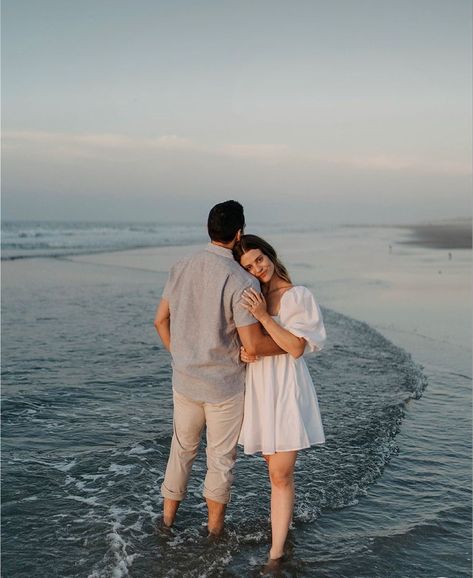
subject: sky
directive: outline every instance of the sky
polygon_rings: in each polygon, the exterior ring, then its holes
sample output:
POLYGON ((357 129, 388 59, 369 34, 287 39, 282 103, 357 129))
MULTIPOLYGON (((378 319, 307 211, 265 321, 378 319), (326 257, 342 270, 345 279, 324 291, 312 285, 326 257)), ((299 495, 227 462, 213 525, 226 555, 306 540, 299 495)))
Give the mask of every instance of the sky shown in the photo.
POLYGON ((472 97, 472 10, 470 0, 212 0, 2 0, 2 219, 157 221, 196 221, 215 203, 232 198, 242 201, 248 211, 267 221, 374 223, 411 222, 471 215, 472 97))

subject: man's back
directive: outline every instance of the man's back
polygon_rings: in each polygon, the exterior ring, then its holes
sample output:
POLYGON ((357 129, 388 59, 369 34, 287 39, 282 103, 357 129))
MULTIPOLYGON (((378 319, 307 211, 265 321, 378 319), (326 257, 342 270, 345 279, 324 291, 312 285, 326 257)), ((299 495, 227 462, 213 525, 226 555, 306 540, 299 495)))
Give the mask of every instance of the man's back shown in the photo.
POLYGON ((259 283, 234 261, 231 250, 210 243, 206 249, 178 263, 172 268, 163 296, 169 303, 171 323, 171 352, 173 360, 173 386, 176 391, 192 399, 214 403, 219 403, 243 391, 244 385, 245 366, 239 361, 239 350, 240 344, 236 328, 254 324, 255 318, 240 305, 242 291, 251 286, 259 291, 259 283))

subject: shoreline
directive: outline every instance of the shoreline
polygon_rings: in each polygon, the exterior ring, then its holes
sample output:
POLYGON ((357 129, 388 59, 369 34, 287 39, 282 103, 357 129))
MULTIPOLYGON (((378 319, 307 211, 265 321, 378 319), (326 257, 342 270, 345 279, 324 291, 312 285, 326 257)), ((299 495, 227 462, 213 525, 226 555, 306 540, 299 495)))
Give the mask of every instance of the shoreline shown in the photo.
MULTIPOLYGON (((442 250, 460 249, 465 250, 472 250, 472 220, 468 218, 458 218, 441 221, 423 222, 409 224, 378 224, 374 223, 350 224, 334 224, 327 228, 314 226, 313 230, 294 230, 280 231, 276 230, 256 232, 264 237, 296 236, 313 233, 317 235, 322 235, 338 230, 360 230, 397 231, 395 238, 387 240, 394 245, 399 245, 442 250)), ((2 249, 1 259, 2 263, 42 258, 60 259, 92 258, 102 255, 129 253, 144 251, 158 251, 167 249, 172 252, 179 248, 198 247, 207 243, 207 236, 201 239, 182 242, 177 241, 163 244, 140 244, 125 246, 91 248, 86 250, 74 248, 70 250, 63 248, 46 252, 32 250, 26 254, 22 253, 20 249, 2 249)), ((249 232, 254 232, 251 227, 249 232)))

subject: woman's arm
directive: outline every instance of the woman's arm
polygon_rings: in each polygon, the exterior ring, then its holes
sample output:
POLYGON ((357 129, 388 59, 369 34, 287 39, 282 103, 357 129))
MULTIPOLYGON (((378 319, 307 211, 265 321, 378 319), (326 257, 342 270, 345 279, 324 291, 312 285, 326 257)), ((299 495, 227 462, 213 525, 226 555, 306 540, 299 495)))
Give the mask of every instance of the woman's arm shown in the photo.
POLYGON ((155 318, 154 325, 162 341, 165 348, 169 351, 171 347, 170 324, 170 315, 169 302, 165 299, 161 299, 157 309, 155 318))
POLYGON ((261 324, 269 335, 280 348, 296 358, 300 357, 304 351, 306 343, 305 339, 297 337, 289 331, 285 329, 280 325, 268 314, 266 302, 263 295, 257 292, 253 289, 248 289, 243 296, 244 302, 243 306, 248 309, 261 324))
POLYGON ((261 319, 260 322, 271 337, 281 348, 295 358, 302 356, 306 343, 305 339, 297 337, 277 323, 268 313, 267 316, 261 319))
POLYGON ((270 336, 265 334, 260 323, 255 323, 251 325, 237 328, 240 340, 246 352, 253 356, 270 356, 284 354, 286 351, 281 348, 270 336))

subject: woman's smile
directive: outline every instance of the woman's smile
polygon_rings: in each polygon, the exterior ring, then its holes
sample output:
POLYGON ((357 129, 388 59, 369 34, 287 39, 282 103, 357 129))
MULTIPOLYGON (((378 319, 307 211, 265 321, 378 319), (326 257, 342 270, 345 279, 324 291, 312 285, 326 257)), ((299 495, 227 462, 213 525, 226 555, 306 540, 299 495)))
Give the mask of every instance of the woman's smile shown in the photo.
POLYGON ((267 273, 269 273, 267 268, 263 270, 263 271, 255 273, 255 275, 260 281, 264 283, 269 282, 269 281, 271 278, 271 276, 267 273))
POLYGON ((252 249, 242 255, 240 263, 245 269, 263 283, 268 283, 271 279, 274 272, 274 266, 271 260, 259 249, 252 249))

